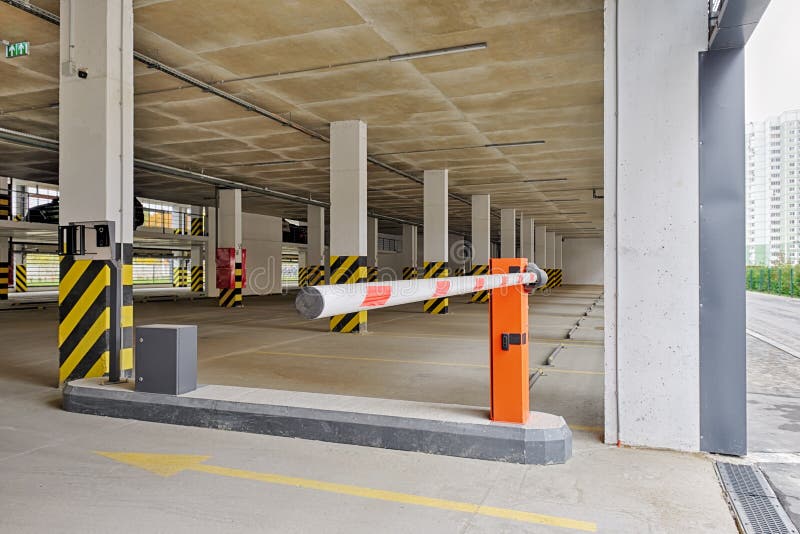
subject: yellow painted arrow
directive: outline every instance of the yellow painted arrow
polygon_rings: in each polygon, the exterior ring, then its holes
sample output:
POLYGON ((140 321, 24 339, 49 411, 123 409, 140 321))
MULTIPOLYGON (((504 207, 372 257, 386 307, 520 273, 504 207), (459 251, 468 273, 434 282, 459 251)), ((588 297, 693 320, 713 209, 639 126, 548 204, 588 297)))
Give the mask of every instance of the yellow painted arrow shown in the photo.
POLYGON ((296 487, 371 499, 481 515, 510 520, 565 528, 596 533, 597 527, 596 523, 541 514, 428 497, 343 484, 333 483, 315 480, 208 465, 204 463, 211 456, 193 455, 177 455, 94 451, 98 454, 113 460, 146 470, 158 475, 166 477, 172 476, 184 471, 191 471, 296 487))

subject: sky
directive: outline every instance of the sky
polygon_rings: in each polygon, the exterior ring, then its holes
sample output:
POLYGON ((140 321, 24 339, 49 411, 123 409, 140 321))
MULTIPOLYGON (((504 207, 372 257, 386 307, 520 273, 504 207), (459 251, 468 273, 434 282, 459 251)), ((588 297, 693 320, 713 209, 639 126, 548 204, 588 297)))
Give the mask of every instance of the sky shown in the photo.
POLYGON ((771 115, 777 115, 783 111, 800 108, 800 30, 797 25, 800 21, 800 0, 771 0, 770 4, 745 48, 746 104, 746 118, 748 122, 762 120, 771 115))

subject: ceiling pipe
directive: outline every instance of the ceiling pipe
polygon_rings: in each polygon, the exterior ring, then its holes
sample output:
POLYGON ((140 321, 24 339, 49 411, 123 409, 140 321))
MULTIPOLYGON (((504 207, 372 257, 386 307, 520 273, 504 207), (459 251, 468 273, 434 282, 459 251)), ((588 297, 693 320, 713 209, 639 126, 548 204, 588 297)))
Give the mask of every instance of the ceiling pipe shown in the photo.
MULTIPOLYGON (((331 203, 273 190, 267 187, 260 187, 228 179, 148 161, 138 158, 134 158, 133 163, 134 168, 149 172, 187 180, 221 188, 239 189, 293 203, 329 208, 331 203)), ((0 140, 20 145, 57 152, 59 151, 59 144, 56 140, 4 128, 0 128, 0 140)), ((369 211, 368 216, 386 221, 417 226, 423 226, 418 222, 381 214, 369 211)))
MULTIPOLYGON (((330 139, 326 136, 290 119, 249 102, 169 66, 139 52, 133 51, 134 59, 146 65, 150 68, 157 70, 226 100, 281 124, 292 128, 313 138, 326 143, 330 143, 330 139)), ((8 4, 57 25, 60 25, 60 18, 55 14, 20 0, 1 0, 8 4)), ((370 163, 420 184, 424 183, 422 179, 368 155, 367 159, 370 163)), ((470 200, 454 193, 449 193, 449 197, 471 206, 470 200)), ((496 212, 492 214, 499 216, 496 212)))

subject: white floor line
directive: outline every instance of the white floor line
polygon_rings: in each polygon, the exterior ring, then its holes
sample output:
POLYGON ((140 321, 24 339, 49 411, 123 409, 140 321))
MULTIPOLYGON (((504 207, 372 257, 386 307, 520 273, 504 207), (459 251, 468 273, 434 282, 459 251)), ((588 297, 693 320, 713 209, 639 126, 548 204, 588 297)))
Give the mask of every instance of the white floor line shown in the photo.
POLYGON ((768 344, 796 358, 800 359, 800 352, 797 351, 781 343, 749 329, 745 329, 747 334, 768 344))

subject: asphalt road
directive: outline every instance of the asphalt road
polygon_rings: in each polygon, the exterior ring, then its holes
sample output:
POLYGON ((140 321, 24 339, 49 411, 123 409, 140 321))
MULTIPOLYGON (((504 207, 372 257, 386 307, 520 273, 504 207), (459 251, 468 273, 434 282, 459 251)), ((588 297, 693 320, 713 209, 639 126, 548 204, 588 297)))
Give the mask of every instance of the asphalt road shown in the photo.
POLYGON ((800 299, 757 293, 747 293, 747 306, 748 412, 749 454, 769 480, 779 498, 795 524, 800 529, 800 299))

